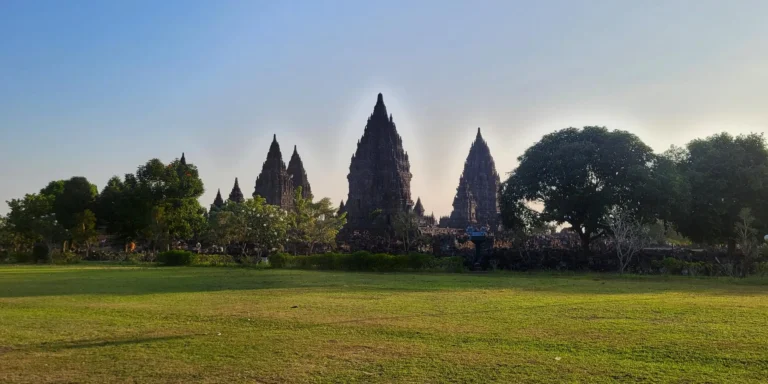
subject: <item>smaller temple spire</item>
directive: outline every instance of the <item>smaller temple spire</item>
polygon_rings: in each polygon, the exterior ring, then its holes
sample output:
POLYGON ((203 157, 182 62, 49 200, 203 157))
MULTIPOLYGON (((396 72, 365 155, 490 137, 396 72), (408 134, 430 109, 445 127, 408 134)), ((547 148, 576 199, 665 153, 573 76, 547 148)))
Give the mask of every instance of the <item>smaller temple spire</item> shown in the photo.
POLYGON ((180 157, 180 162, 182 165, 186 165, 185 153, 183 151, 181 158, 180 157))
POLYGON ((342 199, 339 206, 337 213, 339 215, 340 215, 346 212, 346 208, 344 202, 344 200, 342 199))
POLYGON ((219 189, 217 192, 217 194, 215 199, 211 207, 211 210, 219 209, 220 208, 224 205, 224 201, 223 200, 219 189))
POLYGON ((235 178, 234 186, 233 187, 229 195, 229 201, 232 201, 236 203, 241 203, 245 201, 244 196, 241 190, 239 185, 238 178, 235 178))
POLYGON ((418 199, 417 197, 417 201, 414 208, 414 212, 415 212, 417 216, 422 217, 424 216, 425 210, 419 197, 418 199))

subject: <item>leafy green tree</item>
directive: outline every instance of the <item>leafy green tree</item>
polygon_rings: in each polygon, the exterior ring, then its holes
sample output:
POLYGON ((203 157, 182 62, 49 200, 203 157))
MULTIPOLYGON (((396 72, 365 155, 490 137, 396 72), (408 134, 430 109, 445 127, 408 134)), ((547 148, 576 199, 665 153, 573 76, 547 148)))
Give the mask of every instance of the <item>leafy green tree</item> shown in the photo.
POLYGON ((22 199, 14 199, 8 202, 10 210, 7 217, 7 224, 12 232, 18 236, 19 241, 29 248, 35 243, 42 242, 47 244, 49 249, 57 248, 67 237, 67 232, 57 221, 53 212, 53 205, 55 197, 50 195, 36 194, 28 194, 22 199))
POLYGON ((0 249, 7 250, 11 249, 15 251, 18 250, 19 243, 18 243, 16 235, 13 231, 8 221, 7 217, 0 216, 0 249))
POLYGON ((54 199, 58 196, 63 193, 64 189, 65 180, 57 180, 49 182, 47 186, 40 190, 39 194, 41 195, 50 196, 54 198, 54 199))
POLYGON ((160 250, 164 251, 168 250, 171 241, 169 232, 165 207, 161 206, 156 206, 151 209, 149 221, 143 230, 143 236, 153 251, 160 250))
POLYGON ((189 239, 202 235, 205 223, 205 211, 198 201, 204 190, 197 168, 192 164, 178 159, 165 166, 159 159, 153 159, 138 168, 136 174, 126 174, 122 181, 117 177, 111 178, 97 200, 97 215, 110 233, 115 234, 126 240, 144 238, 150 241, 167 243, 174 240, 189 239), (163 238, 158 237, 162 232, 163 238))
POLYGON ((207 240, 214 244, 226 246, 237 243, 245 245, 246 241, 246 230, 245 217, 239 203, 228 201, 219 209, 211 211, 208 218, 208 223, 206 235, 207 240))
POLYGON ((753 226, 755 219, 749 208, 742 208, 738 216, 739 220, 735 223, 734 230, 736 236, 736 240, 744 258, 740 272, 740 277, 746 277, 754 261, 758 256, 761 242, 758 238, 758 232, 753 226))
POLYGON ((650 207, 651 196, 659 192, 648 188, 652 177, 652 167, 655 157, 651 149, 633 134, 619 130, 610 131, 602 127, 584 127, 583 129, 569 128, 546 135, 518 158, 520 164, 503 184, 500 202, 503 221, 506 226, 519 226, 528 219, 520 216, 533 214, 523 209, 525 202, 539 202, 545 207, 538 217, 545 222, 568 223, 579 236, 584 250, 588 252, 591 241, 609 232, 604 219, 609 210, 615 206, 629 212, 635 217, 654 217, 653 213, 645 210, 650 207))
POLYGON ((412 241, 418 237, 419 233, 418 222, 418 218, 412 210, 408 212, 399 212, 393 216, 392 225, 395 234, 403 243, 405 252, 408 252, 412 241))
MULTIPOLYGON (((70 230, 76 226, 76 216, 82 213, 83 211, 92 209, 98 192, 96 186, 92 184, 84 177, 74 177, 63 182, 61 190, 55 194, 53 208, 57 221, 65 228, 70 230)), ((47 186, 44 190, 49 188, 47 186)))
POLYGON ((320 245, 333 246, 338 232, 346 223, 346 212, 338 216, 338 211, 329 198, 325 198, 313 203, 311 194, 308 198, 302 197, 302 190, 300 186, 294 192, 294 204, 289 214, 288 239, 293 246, 296 254, 296 247, 300 247, 309 253, 313 252, 316 246, 320 245))
MULTIPOLYGON (((275 206, 267 204, 265 199, 259 196, 248 199, 236 208, 243 216, 245 227, 244 242, 255 246, 258 256, 262 256, 280 248, 285 244, 288 227, 288 218, 286 212, 275 206)), ((247 245, 242 248, 247 256, 247 245)))
POLYGON ((678 231, 695 242, 711 244, 728 244, 730 253, 735 252, 736 238, 734 223, 740 221, 739 214, 743 208, 750 208, 754 216, 754 227, 764 234, 768 223, 768 153, 764 137, 758 134, 745 135, 734 137, 726 133, 722 133, 703 139, 692 140, 687 146, 687 152, 680 156, 679 167, 687 180, 686 197, 684 204, 685 208, 675 213, 674 221, 678 231))
POLYGON ((84 245, 86 249, 86 259, 89 255, 93 244, 97 239, 98 233, 96 229, 96 216, 91 210, 87 209, 80 213, 76 214, 74 218, 75 224, 70 231, 73 239, 77 244, 84 245))

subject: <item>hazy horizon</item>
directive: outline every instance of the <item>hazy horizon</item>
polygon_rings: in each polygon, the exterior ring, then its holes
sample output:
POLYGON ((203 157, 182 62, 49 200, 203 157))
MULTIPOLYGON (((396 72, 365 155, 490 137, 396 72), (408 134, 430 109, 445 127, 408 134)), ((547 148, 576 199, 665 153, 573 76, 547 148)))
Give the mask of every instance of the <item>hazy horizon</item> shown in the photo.
POLYGON ((768 50, 768 1, 672 1, 652 3, 601 1, 495 2, 392 1, 368 4, 351 1, 271 3, 247 2, 165 1, 100 2, 8 1, 0 2, 0 134, 0 214, 8 211, 5 201, 38 191, 50 181, 84 175, 101 190, 110 176, 131 173, 152 157, 168 162, 182 155, 198 167, 207 191, 199 201, 207 209, 219 188, 226 199, 236 176, 245 195, 249 196, 275 133, 286 165, 296 144, 316 198, 329 197, 337 204, 347 197, 349 162, 380 91, 410 157, 412 199, 421 198, 426 210, 438 216, 449 214, 463 164, 479 126, 502 178, 517 165, 516 158, 543 135, 562 128, 596 125, 633 132, 656 151, 723 131, 735 134, 764 131, 768 124, 768 50))

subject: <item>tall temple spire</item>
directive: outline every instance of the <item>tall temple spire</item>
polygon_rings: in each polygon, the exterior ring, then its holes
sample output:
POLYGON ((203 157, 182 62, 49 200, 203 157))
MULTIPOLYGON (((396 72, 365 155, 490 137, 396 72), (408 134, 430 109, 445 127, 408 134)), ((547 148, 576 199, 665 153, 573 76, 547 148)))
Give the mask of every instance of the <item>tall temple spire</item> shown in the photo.
POLYGON ((218 209, 225 205, 223 200, 219 189, 217 192, 217 194, 213 203, 211 206, 211 211, 218 209))
POLYGON ((498 195, 500 183, 500 178, 496 170, 494 161, 489 148, 482 136, 480 128, 478 128, 475 140, 472 144, 460 179, 453 205, 453 211, 450 217, 450 227, 462 228, 469 224, 473 224, 473 215, 478 224, 494 227, 499 223, 499 199, 498 195))
POLYGON ((293 204, 293 190, 290 176, 287 172, 285 164, 282 159, 282 155, 275 134, 269 149, 266 160, 263 164, 261 172, 256 180, 253 196, 260 196, 266 199, 266 203, 278 206, 283 209, 289 209, 293 204))
POLYGON ((181 158, 180 157, 180 162, 182 165, 186 165, 185 153, 183 151, 181 158))
POLYGON ((229 201, 231 201, 237 203, 241 203, 245 201, 245 199, 239 185, 238 178, 235 178, 234 186, 233 187, 229 195, 229 201))
POLYGON ((297 146, 294 146, 294 150, 287 168, 287 173, 291 176, 292 187, 294 190, 300 187, 302 188, 302 197, 305 199, 310 199, 312 195, 311 188, 306 172, 303 166, 303 163, 297 151, 297 146))
POLYGON ((367 122, 363 135, 351 160, 350 171, 347 177, 349 182, 349 193, 345 208, 348 213, 348 227, 353 228, 371 228, 383 225, 389 226, 393 214, 407 211, 413 204, 410 191, 410 183, 412 176, 409 162, 402 145, 402 140, 393 121, 388 114, 381 94, 379 94, 373 112, 367 122), (375 210, 381 213, 373 218, 375 210))

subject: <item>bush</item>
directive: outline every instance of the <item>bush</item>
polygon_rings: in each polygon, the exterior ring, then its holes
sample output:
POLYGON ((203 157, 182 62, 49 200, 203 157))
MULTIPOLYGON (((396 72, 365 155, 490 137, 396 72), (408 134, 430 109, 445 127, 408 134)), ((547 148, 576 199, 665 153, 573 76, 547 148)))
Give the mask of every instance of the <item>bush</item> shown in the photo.
POLYGON ((277 253, 268 257, 269 261, 269 262, 272 267, 277 268, 286 268, 289 258, 293 256, 286 253, 277 253))
POLYGON ((32 262, 33 258, 31 253, 27 252, 12 252, 10 253, 9 254, 9 261, 15 263, 28 263, 32 262))
POLYGON ((463 257, 459 256, 455 256, 451 257, 436 258, 434 265, 432 269, 436 271, 455 273, 459 273, 465 271, 464 265, 464 261, 463 257))
POLYGON ((271 266, 275 268, 290 268, 305 269, 385 272, 406 271, 419 271, 430 270, 450 272, 463 271, 463 261, 462 257, 438 258, 429 254, 411 253, 407 255, 394 255, 381 253, 375 254, 364 251, 359 251, 351 254, 328 253, 303 256, 295 256, 283 253, 275 254, 269 258, 271 266))
POLYGON ((82 260, 82 256, 75 253, 69 252, 64 252, 62 253, 58 253, 54 255, 52 259, 55 264, 74 264, 78 263, 82 260))
POLYGON ((190 265, 194 263, 196 259, 197 255, 193 253, 188 251, 178 250, 173 250, 159 253, 156 260, 161 264, 167 266, 173 266, 190 265))
POLYGON ((756 263, 755 270, 756 274, 761 277, 768 276, 768 262, 759 262, 761 263, 756 263))
POLYGON ((32 251, 32 261, 36 263, 52 263, 52 258, 48 246, 45 244, 35 244, 32 251))
POLYGON ((194 265, 207 266, 231 266, 237 264, 237 263, 233 257, 228 255, 202 254, 200 255, 195 255, 194 265))

